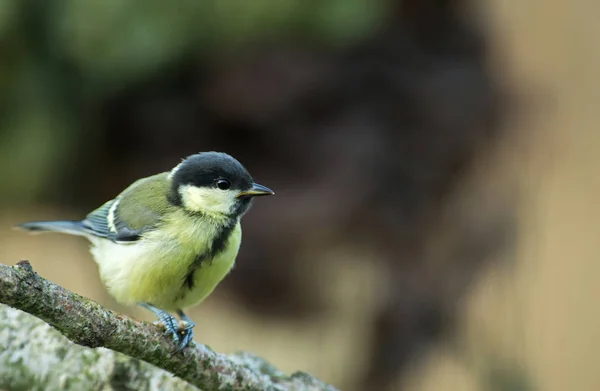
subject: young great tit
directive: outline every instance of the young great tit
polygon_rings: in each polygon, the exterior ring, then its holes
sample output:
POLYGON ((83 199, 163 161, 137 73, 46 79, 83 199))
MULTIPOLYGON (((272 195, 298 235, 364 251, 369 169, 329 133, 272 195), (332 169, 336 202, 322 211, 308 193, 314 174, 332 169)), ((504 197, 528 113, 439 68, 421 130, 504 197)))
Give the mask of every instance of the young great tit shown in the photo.
POLYGON ((272 190, 256 183, 240 162, 225 153, 203 152, 188 157, 170 171, 138 180, 117 196, 89 214, 82 221, 47 221, 23 223, 16 227, 35 232, 49 231, 84 236, 91 242, 90 251, 98 265, 101 278, 109 293, 119 302, 126 305, 139 305, 153 312, 159 318, 159 322, 174 339, 179 352, 193 339, 193 322, 182 310, 204 300, 233 267, 241 242, 240 218, 249 210, 253 197, 275 194, 272 190), (181 331, 177 321, 169 312, 176 312, 182 322, 181 331))

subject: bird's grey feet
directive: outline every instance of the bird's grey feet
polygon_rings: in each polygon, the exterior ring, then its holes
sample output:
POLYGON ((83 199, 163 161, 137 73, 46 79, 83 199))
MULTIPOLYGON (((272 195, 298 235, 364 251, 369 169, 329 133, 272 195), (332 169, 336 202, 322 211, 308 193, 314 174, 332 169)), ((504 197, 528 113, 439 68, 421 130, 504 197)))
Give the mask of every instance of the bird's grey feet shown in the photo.
POLYGON ((195 327, 195 323, 181 310, 177 310, 177 313, 181 320, 179 324, 178 330, 180 339, 180 342, 178 347, 178 351, 181 351, 183 349, 193 340, 194 334, 193 328, 195 327))
POLYGON ((156 307, 148 303, 139 303, 140 306, 147 309, 153 313, 157 316, 159 320, 153 323, 160 327, 165 329, 165 334, 172 336, 174 340, 176 345, 181 346, 180 340, 179 325, 177 319, 171 315, 167 312, 156 307))

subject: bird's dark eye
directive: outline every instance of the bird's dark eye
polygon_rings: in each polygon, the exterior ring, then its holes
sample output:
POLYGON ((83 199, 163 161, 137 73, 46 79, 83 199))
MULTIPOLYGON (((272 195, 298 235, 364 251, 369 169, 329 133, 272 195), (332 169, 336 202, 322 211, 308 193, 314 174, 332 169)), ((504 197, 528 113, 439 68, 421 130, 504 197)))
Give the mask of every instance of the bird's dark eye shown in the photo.
POLYGON ((226 190, 230 188, 230 182, 226 179, 218 179, 216 183, 217 187, 222 190, 226 190))

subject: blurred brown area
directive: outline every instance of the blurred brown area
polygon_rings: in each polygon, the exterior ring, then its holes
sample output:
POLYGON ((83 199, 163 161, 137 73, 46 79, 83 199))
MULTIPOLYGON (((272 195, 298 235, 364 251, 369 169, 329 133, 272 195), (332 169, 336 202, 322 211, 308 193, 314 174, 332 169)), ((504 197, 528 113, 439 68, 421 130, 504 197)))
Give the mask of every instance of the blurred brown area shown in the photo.
POLYGON ((244 240, 236 268, 212 297, 189 313, 198 324, 196 340, 221 351, 250 350, 287 371, 305 370, 345 390, 596 390, 600 385, 595 354, 600 346, 600 317, 593 300, 599 292, 594 280, 598 270, 594 200, 598 194, 595 119, 591 105, 600 90, 591 71, 597 69, 600 50, 595 47, 596 23, 582 1, 563 6, 532 0, 478 4, 451 0, 403 1, 245 2, 185 1, 167 10, 158 0, 134 6, 114 1, 101 3, 8 1, 0 7, 0 77, 0 173, 2 177, 0 259, 10 264, 27 257, 41 275, 119 311, 153 321, 143 310, 119 306, 104 291, 84 240, 54 235, 28 236, 9 230, 14 223, 30 219, 77 218, 110 198, 136 178, 172 168, 183 156, 203 150, 223 150, 242 160, 257 180, 276 190, 276 197, 258 200, 244 220, 244 240))

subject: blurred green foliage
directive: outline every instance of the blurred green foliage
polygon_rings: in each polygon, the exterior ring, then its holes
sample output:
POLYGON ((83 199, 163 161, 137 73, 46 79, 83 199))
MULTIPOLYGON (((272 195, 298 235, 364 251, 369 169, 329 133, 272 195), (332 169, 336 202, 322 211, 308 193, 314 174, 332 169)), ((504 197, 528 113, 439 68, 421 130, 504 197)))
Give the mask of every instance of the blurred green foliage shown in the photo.
POLYGON ((4 184, 0 197, 0 203, 28 202, 37 199, 72 164, 71 155, 92 150, 102 141, 101 127, 82 129, 82 117, 93 113, 99 102, 137 82, 149 79, 186 57, 202 58, 208 63, 221 54, 239 51, 256 44, 285 40, 298 40, 321 46, 336 47, 350 44, 367 36, 386 18, 386 0, 253 0, 180 0, 167 3, 161 0, 88 0, 2 0, 0 4, 0 174, 4 184))

